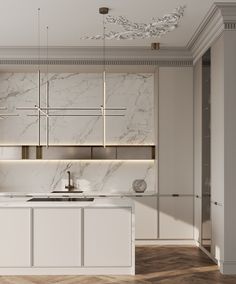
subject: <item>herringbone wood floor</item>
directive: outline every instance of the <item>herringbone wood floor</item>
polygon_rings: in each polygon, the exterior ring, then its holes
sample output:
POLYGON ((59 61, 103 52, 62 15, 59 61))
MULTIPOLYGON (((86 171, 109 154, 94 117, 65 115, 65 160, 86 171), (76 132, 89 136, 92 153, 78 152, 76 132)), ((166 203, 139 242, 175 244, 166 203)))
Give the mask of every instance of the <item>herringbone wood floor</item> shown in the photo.
POLYGON ((113 283, 126 284, 128 283, 135 284, 160 283, 165 284, 173 283, 174 284, 214 284, 218 283, 222 284, 226 283, 232 284, 236 284, 236 276, 224 276, 220 274, 216 265, 203 253, 198 248, 192 247, 150 246, 144 247, 136 247, 136 276, 0 276, 0 284, 56 284, 54 283, 62 284, 115 284, 113 283))

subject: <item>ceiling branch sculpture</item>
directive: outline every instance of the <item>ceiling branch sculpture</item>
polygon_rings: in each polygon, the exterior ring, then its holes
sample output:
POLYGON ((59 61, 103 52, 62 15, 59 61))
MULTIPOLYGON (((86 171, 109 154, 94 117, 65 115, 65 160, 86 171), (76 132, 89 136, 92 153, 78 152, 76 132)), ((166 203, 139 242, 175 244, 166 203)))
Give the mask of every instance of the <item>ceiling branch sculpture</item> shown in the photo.
MULTIPOLYGON (((119 40, 129 39, 127 40, 140 39, 153 38, 160 37, 165 34, 177 28, 180 20, 184 14, 185 6, 179 6, 171 13, 167 14, 160 18, 153 18, 151 23, 147 24, 143 23, 136 23, 129 21, 126 17, 122 16, 117 17, 110 15, 106 16, 106 24, 115 24, 122 27, 123 31, 119 32, 115 31, 111 31, 105 34, 105 38, 112 40, 114 39, 119 40)), ((103 35, 96 35, 94 36, 86 36, 81 39, 99 40, 103 39, 103 35)))

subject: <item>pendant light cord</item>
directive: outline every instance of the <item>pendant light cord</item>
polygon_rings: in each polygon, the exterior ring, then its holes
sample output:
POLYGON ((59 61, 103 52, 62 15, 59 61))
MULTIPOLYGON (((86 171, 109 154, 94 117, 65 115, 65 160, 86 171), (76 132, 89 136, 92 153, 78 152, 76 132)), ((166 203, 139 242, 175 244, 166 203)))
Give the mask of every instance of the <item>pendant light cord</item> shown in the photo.
POLYGON ((105 51, 105 46, 106 48, 105 43, 105 30, 106 32, 105 23, 105 16, 103 13, 103 69, 104 73, 106 71, 106 67, 105 64, 106 66, 105 62, 106 64, 105 59, 105 54, 106 56, 105 51))
POLYGON ((105 149, 106 145, 106 66, 105 55, 106 57, 105 49, 106 45, 105 47, 105 16, 103 13, 103 104, 102 108, 103 114, 103 146, 105 149))
POLYGON ((40 8, 38 8, 38 72, 40 69, 40 8))
POLYGON ((48 46, 49 42, 48 40, 49 36, 49 28, 47 25, 46 30, 46 71, 47 75, 46 79, 48 83, 48 68, 49 70, 48 66, 49 62, 48 63, 49 57, 49 50, 48 46))

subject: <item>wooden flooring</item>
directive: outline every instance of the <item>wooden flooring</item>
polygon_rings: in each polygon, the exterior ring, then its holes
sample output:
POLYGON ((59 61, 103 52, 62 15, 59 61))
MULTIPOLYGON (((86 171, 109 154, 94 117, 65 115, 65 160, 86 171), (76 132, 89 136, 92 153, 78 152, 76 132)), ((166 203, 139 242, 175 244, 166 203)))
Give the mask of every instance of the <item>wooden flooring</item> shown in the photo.
POLYGON ((220 274, 216 265, 199 249, 194 247, 150 246, 142 247, 141 246, 136 248, 136 276, 0 276, 0 284, 53 284, 57 283, 62 284, 110 284, 110 283, 125 284, 129 283, 134 284, 161 283, 182 284, 205 284, 214 284, 218 283, 223 284, 225 283, 236 284, 236 276, 224 276, 220 274))

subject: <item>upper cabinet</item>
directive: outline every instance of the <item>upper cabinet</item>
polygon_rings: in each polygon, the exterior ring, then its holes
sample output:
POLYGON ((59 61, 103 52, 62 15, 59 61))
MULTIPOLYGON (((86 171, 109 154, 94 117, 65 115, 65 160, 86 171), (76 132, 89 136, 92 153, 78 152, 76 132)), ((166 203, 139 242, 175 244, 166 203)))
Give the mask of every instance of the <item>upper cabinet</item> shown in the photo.
MULTIPOLYGON (((49 84, 48 101, 46 101, 46 74, 41 74, 41 80, 40 105, 42 109, 48 116, 48 120, 43 112, 40 113, 40 127, 39 122, 38 110, 34 110, 35 106, 39 106, 38 85, 38 77, 37 73, 0 73, 0 127, 1 131, 0 142, 1 145, 38 145, 39 133, 42 146, 46 144, 46 127, 48 127, 49 141, 50 145, 102 145, 103 141, 103 128, 104 126, 100 108, 103 103, 103 82, 101 73, 48 73, 49 84), (89 108, 86 110, 77 110, 80 108, 89 108), (91 110, 91 108, 97 108, 97 110, 91 110), (45 109, 48 104, 49 110, 45 109)), ((136 74, 118 73, 108 73, 106 80, 107 84, 106 93, 106 108, 111 108, 106 113, 106 143, 118 145, 141 145, 154 144, 154 77, 152 73, 140 73, 136 74), (112 108, 126 108, 123 110, 112 110, 112 108)))

